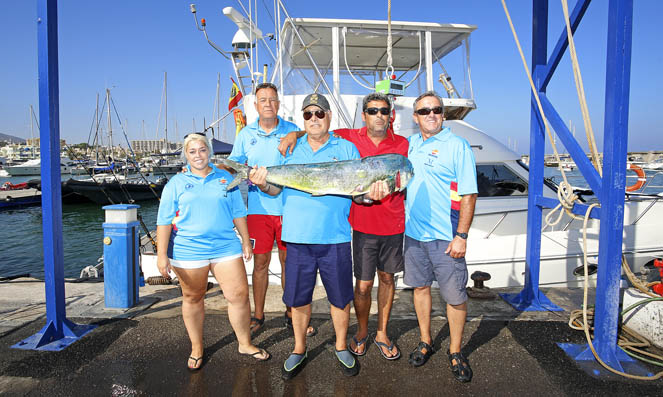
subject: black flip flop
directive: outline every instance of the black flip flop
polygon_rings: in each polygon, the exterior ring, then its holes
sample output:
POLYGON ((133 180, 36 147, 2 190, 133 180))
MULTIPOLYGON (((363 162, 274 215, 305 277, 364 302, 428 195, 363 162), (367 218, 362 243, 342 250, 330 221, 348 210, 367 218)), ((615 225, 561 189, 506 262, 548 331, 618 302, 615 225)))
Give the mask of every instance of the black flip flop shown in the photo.
POLYGON ((264 322, 265 320, 264 315, 262 319, 255 317, 251 317, 250 322, 251 320, 250 326, 250 330, 251 336, 253 336, 263 329, 264 322))
POLYGON ((253 353, 243 353, 239 352, 239 354, 252 357, 253 358, 259 361, 268 361, 271 357, 270 353, 265 350, 266 349, 259 348, 259 350, 253 353), (257 357, 259 356, 257 355, 261 355, 266 356, 263 358, 257 357))
MULTIPOLYGON (((203 364, 201 361, 201 364, 199 366, 195 367, 189 367, 188 364, 188 360, 187 363, 187 369, 191 372, 199 371, 203 364)), ((196 364, 203 359, 203 356, 196 358, 192 356, 191 355, 188 359, 190 360, 194 360, 194 365, 198 365, 196 364)))

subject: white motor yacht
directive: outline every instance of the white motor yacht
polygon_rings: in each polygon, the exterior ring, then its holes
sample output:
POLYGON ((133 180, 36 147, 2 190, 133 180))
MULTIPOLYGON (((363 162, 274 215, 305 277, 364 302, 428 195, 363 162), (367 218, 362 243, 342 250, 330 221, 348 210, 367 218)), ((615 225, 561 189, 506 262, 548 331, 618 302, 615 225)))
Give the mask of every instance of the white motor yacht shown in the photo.
MULTIPOLYGON (((473 222, 469 235, 466 258, 470 274, 477 270, 490 273, 493 278, 485 284, 490 287, 523 286, 526 257, 528 196, 528 166, 521 161, 521 155, 509 149, 485 131, 479 130, 462 119, 476 108, 471 79, 469 37, 476 27, 471 25, 391 21, 392 47, 391 51, 392 65, 388 65, 388 22, 375 20, 287 18, 275 31, 280 32, 277 48, 272 47, 277 59, 267 79, 278 86, 281 99, 280 116, 302 126, 301 103, 306 95, 313 92, 324 93, 330 100, 333 116, 331 128, 361 128, 361 99, 389 76, 395 76, 390 85, 395 111, 393 126, 396 133, 406 137, 420 132, 412 117, 413 102, 418 95, 427 90, 435 90, 444 97, 446 126, 469 142, 476 158, 479 193, 473 222)), ((582 285, 582 277, 576 274, 583 258, 582 222, 564 214, 556 225, 545 227, 542 232, 540 278, 540 286, 574 287, 582 285)), ((634 272, 663 254, 663 241, 660 237, 660 220, 663 216, 663 203, 658 196, 628 195, 624 208, 623 251, 634 272)), ((244 93, 244 110, 249 124, 257 119, 250 77, 262 71, 262 62, 252 59, 250 48, 258 42, 263 44, 261 31, 234 9, 227 7, 222 12, 239 26, 227 55, 236 73, 235 79, 244 93)), ((599 221, 590 219, 587 234, 587 252, 590 264, 598 261, 599 221)), ((158 276, 155 257, 148 248, 142 255, 144 277, 158 276)), ((270 265, 270 283, 280 284, 281 267, 275 250, 270 265)), ((546 179, 543 196, 557 199, 557 185, 546 179)), ((252 272, 253 265, 250 261, 246 266, 248 275, 252 272)), ((400 279, 397 287, 404 287, 400 279)))
MULTIPOLYGON (((5 169, 11 176, 20 176, 41 175, 41 158, 35 158, 18 165, 6 166, 5 169)), ((72 160, 67 157, 60 157, 60 170, 62 174, 70 174, 76 166, 76 162, 72 160)))

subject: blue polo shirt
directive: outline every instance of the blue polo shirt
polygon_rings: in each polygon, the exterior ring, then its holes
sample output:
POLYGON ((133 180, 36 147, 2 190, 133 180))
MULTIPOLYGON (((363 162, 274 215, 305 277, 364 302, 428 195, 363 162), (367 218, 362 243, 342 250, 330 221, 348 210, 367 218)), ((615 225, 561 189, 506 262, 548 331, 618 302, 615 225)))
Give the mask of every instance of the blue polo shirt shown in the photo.
MULTIPOLYGON (((228 158, 239 163, 245 163, 251 166, 272 166, 282 164, 283 158, 277 149, 281 138, 291 131, 301 130, 293 123, 286 121, 279 116, 277 127, 268 134, 259 126, 258 120, 242 129, 237 136, 231 153, 228 158)), ((282 215, 282 195, 272 196, 262 192, 255 185, 250 185, 248 191, 248 214, 274 215, 278 216, 282 215)))
POLYGON ((173 225, 168 250, 168 257, 177 260, 198 260, 218 258, 242 253, 241 243, 234 229, 233 219, 246 216, 246 210, 238 187, 227 192, 226 186, 233 180, 232 174, 211 165, 213 170, 204 178, 193 174, 188 166, 187 172, 174 175, 167 183, 162 193, 157 218, 157 225, 173 225))
MULTIPOLYGON (((351 198, 330 195, 316 196, 292 188, 284 188, 282 193, 284 202, 283 209, 282 240, 290 243, 309 244, 337 244, 351 241, 351 228, 348 220, 351 203, 351 198)), ((360 155, 356 147, 350 142, 343 139, 330 136, 326 143, 314 152, 308 142, 306 134, 298 140, 298 142, 292 154, 285 159, 285 164, 305 164, 336 161, 358 159, 360 155)))
POLYGON ((461 196, 478 192, 475 160, 471 147, 465 139, 453 134, 449 128, 445 128, 437 134, 424 141, 420 134, 410 136, 408 157, 414 168, 414 176, 407 187, 407 196, 405 208, 405 235, 420 241, 442 240, 451 241, 455 235, 459 217, 461 196))

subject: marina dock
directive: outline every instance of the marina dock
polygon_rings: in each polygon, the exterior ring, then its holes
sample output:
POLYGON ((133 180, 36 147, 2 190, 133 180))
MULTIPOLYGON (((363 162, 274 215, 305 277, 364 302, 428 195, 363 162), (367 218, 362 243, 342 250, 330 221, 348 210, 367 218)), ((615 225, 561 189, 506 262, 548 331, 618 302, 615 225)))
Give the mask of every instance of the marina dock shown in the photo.
MULTIPOLYGON (((583 333, 569 329, 567 323, 570 310, 580 308, 583 289, 544 289, 545 293, 565 311, 561 312, 518 312, 499 298, 488 300, 470 300, 463 350, 472 365, 474 377, 470 384, 457 383, 451 374, 446 354, 449 331, 438 295, 434 293, 432 330, 436 352, 424 366, 415 368, 408 364, 407 357, 419 340, 411 290, 397 290, 388 333, 402 351, 402 359, 392 362, 383 359, 374 345, 370 345, 366 356, 359 357, 360 374, 352 378, 343 377, 333 353, 334 335, 324 290, 317 288, 314 294, 312 322, 320 331, 308 341, 309 363, 295 379, 286 382, 280 379, 280 368, 294 345, 291 332, 283 327, 283 310, 280 289, 272 287, 268 290, 265 329, 254 338, 258 345, 269 350, 273 357, 268 362, 256 362, 237 353, 237 343, 227 318, 227 303, 217 285, 209 290, 206 297, 205 362, 201 372, 189 373, 185 368, 190 346, 181 317, 181 296, 178 286, 170 285, 140 287, 141 303, 128 311, 103 309, 103 282, 65 283, 67 317, 77 323, 96 324, 97 328, 64 350, 57 352, 11 349, 11 345, 38 331, 45 323, 44 283, 39 280, 22 278, 0 284, 0 395, 98 395, 102 396, 175 395, 422 395, 460 394, 465 395, 659 395, 663 380, 651 382, 634 381, 615 376, 592 377, 557 347, 556 342, 584 343, 583 333)), ((376 325, 376 304, 374 295, 369 328, 374 334, 376 325)), ((352 312, 349 336, 357 330, 352 312)), ((649 370, 655 374, 657 368, 650 365, 649 370)), ((516 288, 498 291, 517 292, 516 288)))

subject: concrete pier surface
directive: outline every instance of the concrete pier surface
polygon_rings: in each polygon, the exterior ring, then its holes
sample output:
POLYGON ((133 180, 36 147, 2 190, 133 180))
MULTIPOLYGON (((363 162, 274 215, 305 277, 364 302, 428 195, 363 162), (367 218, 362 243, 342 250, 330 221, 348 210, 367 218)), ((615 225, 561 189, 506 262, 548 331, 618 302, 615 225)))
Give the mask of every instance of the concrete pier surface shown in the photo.
MULTIPOLYGON (((97 328, 64 350, 53 352, 11 349, 12 345, 40 330, 45 324, 44 283, 38 280, 24 278, 0 283, 0 395, 47 395, 51 396, 92 395, 106 396, 223 395, 251 396, 276 395, 418 395, 619 395, 648 396, 661 395, 663 381, 635 381, 613 375, 590 375, 558 348, 556 342, 584 343, 584 335, 567 327, 569 312, 581 306, 582 289, 542 289, 552 301, 564 308, 565 312, 517 312, 501 299, 470 300, 468 323, 465 330, 463 351, 472 365, 474 377, 471 383, 462 384, 453 379, 446 354, 449 330, 439 298, 434 292, 432 329, 436 352, 424 366, 416 368, 409 365, 407 358, 420 339, 410 290, 397 290, 388 334, 401 350, 402 358, 396 361, 386 361, 372 343, 366 355, 358 358, 360 374, 350 379, 343 375, 334 354, 334 333, 323 288, 315 290, 312 321, 319 333, 308 340, 308 363, 297 377, 287 382, 280 379, 281 366, 293 347, 291 331, 283 327, 283 307, 279 286, 269 286, 265 327, 254 339, 257 345, 268 350, 273 356, 268 362, 259 362, 237 353, 237 343, 227 318, 227 304, 217 284, 209 290, 206 299, 204 368, 195 373, 187 372, 186 365, 190 345, 181 317, 181 293, 175 285, 141 287, 141 304, 130 310, 108 310, 103 308, 103 283, 66 283, 67 317, 77 323, 98 324, 97 328)), ((356 320, 352 313, 349 336, 356 330, 356 320)), ((376 316, 371 315, 370 332, 375 333, 376 316)), ((641 364, 652 374, 662 368, 641 364)), ((498 292, 518 292, 511 289, 498 292)))

